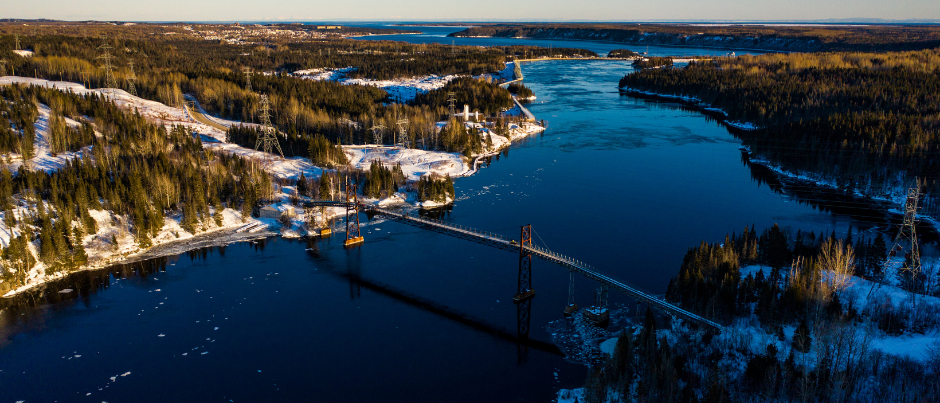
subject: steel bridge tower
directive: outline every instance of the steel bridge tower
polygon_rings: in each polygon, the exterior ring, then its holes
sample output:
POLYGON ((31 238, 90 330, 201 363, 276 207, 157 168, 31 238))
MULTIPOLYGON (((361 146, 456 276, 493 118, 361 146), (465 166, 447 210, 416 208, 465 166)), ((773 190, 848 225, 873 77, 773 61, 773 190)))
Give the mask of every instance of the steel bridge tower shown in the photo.
POLYGON ((532 255, 526 248, 532 246, 532 232, 531 225, 526 225, 521 227, 521 232, 519 254, 519 270, 517 292, 512 299, 518 303, 533 297, 535 293, 532 287, 531 275, 532 255))
POLYGON ((346 239, 343 246, 349 247, 360 244, 365 241, 360 232, 359 211, 359 203, 357 193, 357 187, 355 183, 349 184, 347 178, 346 195, 346 239))

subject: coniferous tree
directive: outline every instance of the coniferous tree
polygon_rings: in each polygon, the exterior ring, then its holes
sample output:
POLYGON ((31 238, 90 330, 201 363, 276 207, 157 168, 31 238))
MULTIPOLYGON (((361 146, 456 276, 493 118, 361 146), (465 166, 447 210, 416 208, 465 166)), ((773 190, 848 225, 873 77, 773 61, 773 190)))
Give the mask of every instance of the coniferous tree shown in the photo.
POLYGON ((883 235, 879 232, 869 249, 867 262, 868 266, 868 270, 875 281, 883 281, 884 277, 884 265, 887 259, 888 251, 883 235))
POLYGON ((75 266, 78 267, 85 265, 88 261, 88 257, 83 245, 82 236, 79 227, 75 227, 72 241, 73 247, 73 261, 75 266))
POLYGON ((793 336, 792 346, 794 350, 804 353, 808 353, 812 345, 812 339, 809 328, 804 317, 800 322, 793 336))

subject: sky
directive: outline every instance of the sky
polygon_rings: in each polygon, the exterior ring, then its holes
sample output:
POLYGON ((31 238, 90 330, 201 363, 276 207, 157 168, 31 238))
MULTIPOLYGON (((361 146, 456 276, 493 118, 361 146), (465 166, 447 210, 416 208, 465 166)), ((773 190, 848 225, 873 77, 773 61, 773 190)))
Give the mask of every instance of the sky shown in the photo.
POLYGON ((669 20, 771 21, 870 18, 894 20, 918 19, 940 20, 940 0, 655 0, 501 0, 447 1, 414 0, 403 2, 376 0, 350 0, 334 1, 312 0, 176 0, 142 1, 136 0, 2 0, 0 4, 0 18, 129 21, 333 21, 337 20, 392 21, 642 21, 669 20))

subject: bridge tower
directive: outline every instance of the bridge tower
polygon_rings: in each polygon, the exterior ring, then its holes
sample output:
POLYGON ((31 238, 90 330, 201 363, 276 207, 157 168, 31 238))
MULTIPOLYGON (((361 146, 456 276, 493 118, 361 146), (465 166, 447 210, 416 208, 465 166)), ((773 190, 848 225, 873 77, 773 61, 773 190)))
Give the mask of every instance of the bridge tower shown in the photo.
POLYGON ((513 298, 514 302, 519 303, 533 297, 535 293, 532 288, 531 277, 532 253, 525 248, 532 246, 532 232, 531 225, 526 225, 521 227, 520 247, 519 270, 517 292, 513 298))
POLYGON ((345 247, 353 246, 364 242, 364 239, 361 235, 359 217, 359 204, 357 194, 357 188, 355 183, 351 184, 347 183, 346 190, 346 239, 344 243, 345 247))

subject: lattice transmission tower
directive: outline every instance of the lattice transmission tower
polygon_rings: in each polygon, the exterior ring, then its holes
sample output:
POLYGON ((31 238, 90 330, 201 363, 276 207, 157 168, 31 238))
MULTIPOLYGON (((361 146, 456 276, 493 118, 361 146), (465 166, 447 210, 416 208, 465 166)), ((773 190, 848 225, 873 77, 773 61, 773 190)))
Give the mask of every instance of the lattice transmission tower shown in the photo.
POLYGON ((373 135, 373 141, 375 145, 382 145, 383 137, 383 133, 385 129, 386 129, 384 125, 377 125, 373 124, 373 125, 370 129, 373 135))
POLYGON ((408 147, 408 138, 407 127, 409 124, 409 120, 403 117, 396 120, 397 130, 397 134, 395 142, 395 146, 400 146, 406 148, 408 147))
POLYGON ((283 159, 283 153, 277 139, 277 129, 271 124, 270 117, 270 107, 268 97, 265 95, 261 95, 261 118, 262 130, 257 140, 255 150, 260 150, 267 154, 272 154, 275 148, 283 159))
POLYGON ((908 191, 907 197, 905 203, 905 214, 899 231, 895 239, 894 246, 891 250, 900 252, 904 251, 904 244, 909 245, 909 249, 904 253, 905 264, 899 269, 909 278, 915 281, 921 273, 921 264, 920 253, 916 231, 916 217, 919 206, 919 201, 921 194, 920 183, 919 179, 908 191))
POLYGON ((251 72, 250 68, 246 67, 243 70, 245 76, 246 82, 246 91, 251 92, 252 90, 251 79, 250 81, 251 72))
POLYGON ((97 48, 102 54, 96 58, 103 60, 103 67, 105 70, 105 88, 117 88, 117 86, 113 73, 112 61, 113 57, 110 52, 113 48, 108 44, 106 39, 104 39, 104 43, 97 48))
POLYGON ((15 34, 15 49, 13 50, 21 50, 21 46, 20 41, 18 34, 15 34))
POLYGON ((131 95, 136 97, 137 93, 135 83, 137 79, 134 69, 134 64, 132 60, 128 63, 129 65, 130 71, 127 77, 125 78, 128 84, 128 91, 131 95))
MULTIPOLYGON (((897 273, 899 275, 903 274, 915 281, 921 272, 921 264, 920 253, 916 231, 917 213, 919 208, 920 188, 920 182, 918 181, 908 189, 905 205, 904 217, 889 253, 889 257, 885 260, 882 272, 885 276, 890 275, 889 270, 892 260, 890 257, 903 253, 904 262, 897 273)), ((870 297, 873 291, 880 288, 885 280, 871 287, 868 296, 870 297)))
POLYGON ((448 92, 447 97, 448 95, 448 100, 447 98, 449 108, 449 112, 450 116, 448 119, 449 119, 453 118, 456 113, 456 94, 453 92, 448 92))

